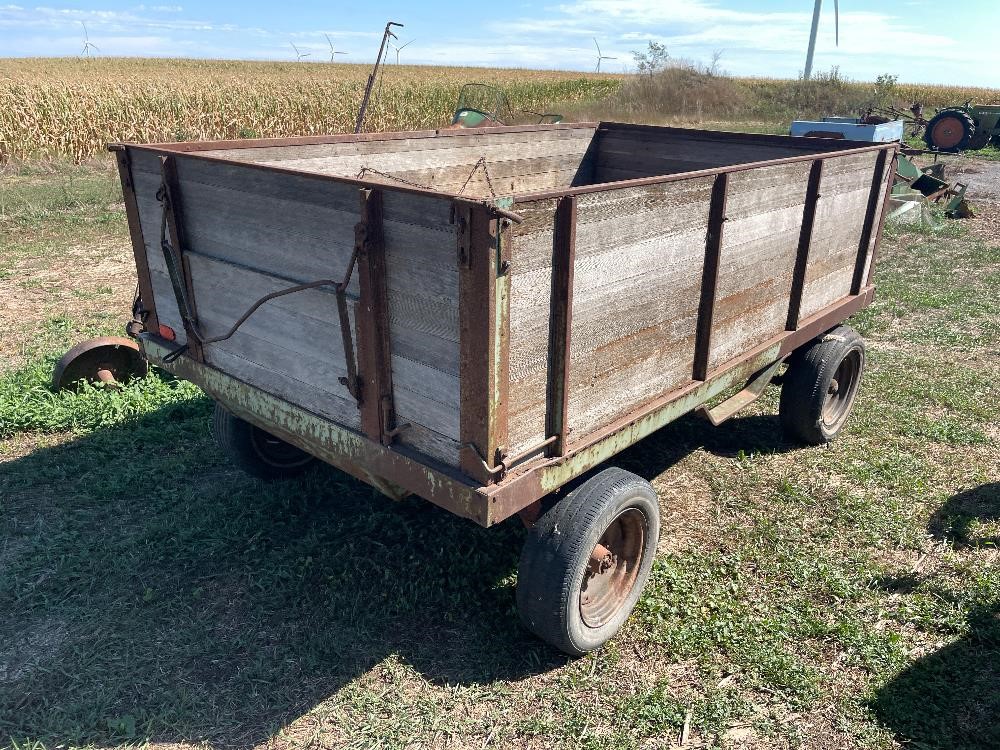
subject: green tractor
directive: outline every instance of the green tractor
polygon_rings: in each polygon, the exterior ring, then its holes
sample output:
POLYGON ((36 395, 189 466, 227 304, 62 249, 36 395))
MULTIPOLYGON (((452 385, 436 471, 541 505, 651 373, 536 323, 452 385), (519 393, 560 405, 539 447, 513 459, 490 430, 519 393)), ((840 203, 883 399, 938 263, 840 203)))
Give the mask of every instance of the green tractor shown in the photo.
POLYGON ((454 112, 450 129, 459 129, 489 127, 533 122, 538 124, 547 123, 560 123, 563 119, 562 114, 533 112, 527 109, 515 114, 504 91, 492 85, 477 83, 468 83, 462 87, 454 112))
POLYGON ((940 110, 928 121, 924 134, 924 140, 928 147, 942 152, 956 152, 981 149, 990 143, 1000 148, 1000 105, 982 106, 972 106, 971 100, 961 106, 949 107, 940 110))

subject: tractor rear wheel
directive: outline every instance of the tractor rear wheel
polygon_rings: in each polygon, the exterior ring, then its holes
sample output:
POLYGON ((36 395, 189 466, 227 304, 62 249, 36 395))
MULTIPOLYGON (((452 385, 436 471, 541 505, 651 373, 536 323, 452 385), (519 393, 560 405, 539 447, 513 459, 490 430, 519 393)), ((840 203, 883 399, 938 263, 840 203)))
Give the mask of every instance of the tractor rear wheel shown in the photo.
POLYGON ((968 149, 974 137, 976 128, 975 123, 969 114, 961 110, 943 110, 935 115, 929 122, 925 131, 924 138, 927 145, 940 151, 957 152, 968 149))
POLYGON ((991 143, 994 148, 1000 149, 1000 133, 999 133, 992 136, 991 143))

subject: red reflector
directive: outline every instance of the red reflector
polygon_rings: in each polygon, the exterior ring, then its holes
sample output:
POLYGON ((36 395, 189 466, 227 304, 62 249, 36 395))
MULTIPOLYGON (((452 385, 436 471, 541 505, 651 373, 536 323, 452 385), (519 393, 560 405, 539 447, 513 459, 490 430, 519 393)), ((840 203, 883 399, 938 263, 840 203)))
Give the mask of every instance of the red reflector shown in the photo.
POLYGON ((176 335, 174 330, 168 326, 161 324, 159 326, 159 335, 163 338, 169 341, 176 341, 176 335))

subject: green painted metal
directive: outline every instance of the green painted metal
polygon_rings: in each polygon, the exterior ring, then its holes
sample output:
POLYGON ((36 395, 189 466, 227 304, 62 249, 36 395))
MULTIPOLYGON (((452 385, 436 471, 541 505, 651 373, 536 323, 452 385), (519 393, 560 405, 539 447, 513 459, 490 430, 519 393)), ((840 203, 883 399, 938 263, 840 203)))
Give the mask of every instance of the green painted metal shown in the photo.
POLYGON ((163 361, 171 351, 147 334, 140 335, 141 348, 149 361, 179 377, 193 382, 239 417, 370 484, 395 500, 412 492, 463 517, 487 525, 487 499, 472 485, 462 479, 423 465, 417 460, 377 443, 358 433, 312 413, 184 355, 170 362, 163 361))
MULTIPOLYGON (((966 150, 978 150, 992 143, 995 146, 1000 146, 1000 105, 974 105, 970 100, 961 105, 944 107, 938 110, 938 114, 947 111, 964 113, 970 117, 975 127, 971 143, 966 150)), ((925 135, 925 140, 930 136, 925 135)))

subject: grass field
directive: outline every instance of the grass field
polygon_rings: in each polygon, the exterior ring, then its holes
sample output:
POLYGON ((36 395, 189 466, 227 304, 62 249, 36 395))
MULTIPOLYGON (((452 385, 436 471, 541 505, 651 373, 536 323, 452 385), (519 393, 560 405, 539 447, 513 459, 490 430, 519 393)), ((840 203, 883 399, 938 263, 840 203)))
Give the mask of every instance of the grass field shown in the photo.
POLYGON ((684 418, 621 455, 615 462, 652 480, 661 497, 665 528, 650 585, 622 634, 599 653, 571 661, 527 635, 517 623, 513 594, 522 530, 515 520, 485 531, 416 500, 394 503, 330 469, 285 484, 263 485, 232 470, 208 436, 210 401, 195 388, 156 372, 122 390, 52 394, 47 384, 53 362, 72 343, 99 333, 120 333, 131 301, 134 276, 117 177, 104 162, 7 167, 0 192, 0 613, 0 745, 19 748, 130 747, 302 748, 387 747, 670 748, 689 724, 688 747, 779 748, 995 748, 1000 746, 1000 552, 1000 430, 996 421, 1000 396, 1000 205, 979 202, 979 217, 938 232, 890 232, 877 270, 878 302, 854 322, 870 342, 870 368, 849 431, 832 447, 800 449, 778 435, 775 392, 722 429, 684 418))

